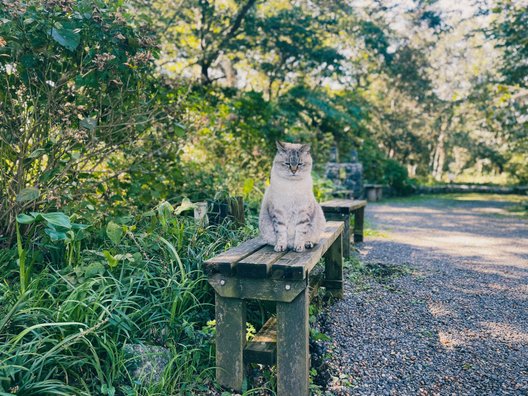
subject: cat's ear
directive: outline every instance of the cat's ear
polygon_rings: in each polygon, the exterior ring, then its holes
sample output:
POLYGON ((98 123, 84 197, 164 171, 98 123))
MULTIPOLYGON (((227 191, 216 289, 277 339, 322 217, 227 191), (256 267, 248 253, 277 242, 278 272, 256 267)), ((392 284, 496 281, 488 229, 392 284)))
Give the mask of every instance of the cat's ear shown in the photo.
POLYGON ((304 153, 309 153, 311 148, 310 144, 303 144, 300 149, 301 152, 304 153))
POLYGON ((276 143, 277 150, 280 152, 286 152, 287 150, 283 142, 277 140, 276 143))

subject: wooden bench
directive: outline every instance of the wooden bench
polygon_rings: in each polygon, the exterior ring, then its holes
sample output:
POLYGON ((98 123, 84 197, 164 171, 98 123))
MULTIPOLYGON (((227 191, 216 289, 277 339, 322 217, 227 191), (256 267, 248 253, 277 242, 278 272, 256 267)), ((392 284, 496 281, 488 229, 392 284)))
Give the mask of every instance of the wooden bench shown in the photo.
POLYGON ((221 385, 240 392, 243 385, 246 365, 250 363, 277 364, 277 395, 282 396, 307 396, 309 391, 309 307, 310 273, 323 256, 325 260, 324 280, 323 285, 331 295, 341 297, 343 293, 343 270, 342 266, 343 236, 344 225, 342 221, 329 221, 320 241, 313 248, 301 253, 291 251, 283 252, 275 252, 272 246, 267 245, 259 237, 249 240, 209 260, 204 263, 209 282, 215 291, 216 343, 216 378, 221 385), (272 301, 276 303, 276 318, 269 319, 251 342, 246 343, 246 300, 272 301))
POLYGON ((382 199, 382 193, 383 185, 377 184, 366 184, 364 187, 365 191, 365 195, 368 201, 373 202, 374 202, 378 201, 382 199))
POLYGON ((343 237, 344 241, 343 248, 343 253, 345 258, 350 258, 350 216, 354 214, 354 243, 363 242, 364 228, 364 211, 368 201, 362 200, 334 199, 320 204, 328 220, 339 220, 344 222, 344 228, 343 237))

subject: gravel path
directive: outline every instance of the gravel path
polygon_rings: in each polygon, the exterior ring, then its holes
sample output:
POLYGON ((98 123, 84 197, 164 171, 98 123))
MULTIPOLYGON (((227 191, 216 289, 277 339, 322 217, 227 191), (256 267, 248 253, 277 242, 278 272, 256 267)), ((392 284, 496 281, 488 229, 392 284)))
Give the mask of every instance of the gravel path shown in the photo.
POLYGON ((384 235, 369 238, 358 248, 362 263, 373 263, 371 269, 401 270, 405 275, 392 278, 366 276, 354 282, 347 280, 345 298, 328 308, 321 317, 323 329, 332 339, 327 350, 328 393, 334 395, 528 395, 528 221, 508 215, 504 208, 508 203, 435 199, 371 205, 367 206, 367 221, 384 235))

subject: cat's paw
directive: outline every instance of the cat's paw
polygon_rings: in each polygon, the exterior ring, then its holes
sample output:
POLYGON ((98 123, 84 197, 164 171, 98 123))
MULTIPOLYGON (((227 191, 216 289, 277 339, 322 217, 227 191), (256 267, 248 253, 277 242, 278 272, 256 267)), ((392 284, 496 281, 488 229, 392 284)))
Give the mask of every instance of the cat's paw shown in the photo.
POLYGON ((283 252, 287 250, 287 245, 282 243, 277 243, 274 247, 274 251, 279 252, 283 252))
POLYGON ((314 247, 314 243, 310 242, 312 241, 307 241, 304 246, 305 246, 306 249, 312 249, 314 247))
POLYGON ((304 251, 305 249, 305 245, 303 244, 297 244, 294 246, 294 250, 299 253, 304 251))

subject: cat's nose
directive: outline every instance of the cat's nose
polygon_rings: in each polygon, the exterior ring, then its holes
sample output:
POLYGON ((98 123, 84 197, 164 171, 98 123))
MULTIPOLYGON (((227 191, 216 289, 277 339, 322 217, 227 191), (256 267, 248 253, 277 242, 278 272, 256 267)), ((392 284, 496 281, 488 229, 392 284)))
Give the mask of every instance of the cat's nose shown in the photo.
POLYGON ((294 166, 296 167, 290 167, 291 172, 294 174, 297 172, 298 168, 299 167, 294 166))

